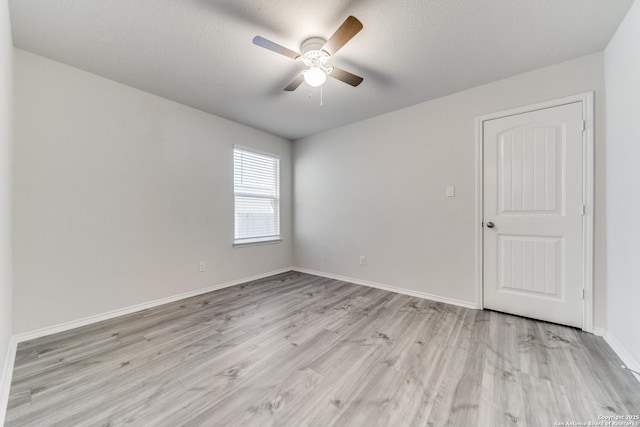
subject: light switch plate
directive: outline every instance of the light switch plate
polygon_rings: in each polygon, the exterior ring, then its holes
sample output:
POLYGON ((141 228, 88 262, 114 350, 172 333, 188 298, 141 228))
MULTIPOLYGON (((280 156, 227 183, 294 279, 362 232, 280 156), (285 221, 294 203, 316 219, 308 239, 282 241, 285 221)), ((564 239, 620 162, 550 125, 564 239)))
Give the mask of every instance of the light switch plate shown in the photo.
POLYGON ((446 189, 446 196, 449 197, 455 197, 455 186, 447 186, 446 189))

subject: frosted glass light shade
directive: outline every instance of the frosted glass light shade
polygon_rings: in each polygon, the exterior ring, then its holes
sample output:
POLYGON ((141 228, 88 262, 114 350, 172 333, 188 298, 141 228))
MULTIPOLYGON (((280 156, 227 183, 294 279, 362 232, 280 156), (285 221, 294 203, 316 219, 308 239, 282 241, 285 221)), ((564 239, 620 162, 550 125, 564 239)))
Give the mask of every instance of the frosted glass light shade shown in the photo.
POLYGON ((327 75, 320 67, 313 66, 304 72, 304 79, 306 83, 313 87, 318 87, 322 85, 326 81, 327 75))

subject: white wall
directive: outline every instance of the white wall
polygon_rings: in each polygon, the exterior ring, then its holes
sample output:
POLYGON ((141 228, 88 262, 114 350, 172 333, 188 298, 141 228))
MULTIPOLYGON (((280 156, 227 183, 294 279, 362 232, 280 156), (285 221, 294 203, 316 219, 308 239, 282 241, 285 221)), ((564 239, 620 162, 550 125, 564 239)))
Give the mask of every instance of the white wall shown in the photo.
POLYGON ((638 219, 640 208, 640 166, 640 62, 640 3, 636 0, 605 51, 605 73, 607 96, 606 108, 607 124, 607 246, 608 272, 607 276, 608 296, 608 333, 622 345, 636 361, 640 362, 640 284, 640 223, 638 219))
POLYGON ((294 264, 299 267, 375 282, 475 304, 475 118, 481 115, 589 91, 596 91, 596 207, 595 326, 604 327, 605 321, 604 192, 603 54, 594 54, 414 106, 294 142, 295 183, 294 187, 295 237, 294 264), (444 192, 447 185, 456 185, 456 198, 447 198, 444 192), (366 255, 368 266, 359 266, 359 255, 366 255))
POLYGON ((29 331, 291 266, 291 142, 202 112, 21 50, 14 50, 15 80, 14 270, 14 334, 29 331), (276 153, 282 156, 282 224, 284 243, 233 249, 233 229, 232 147, 234 142, 276 153), (198 273, 198 260, 207 261, 208 271, 198 273))
MULTIPOLYGON (((12 329, 12 294, 11 223, 11 183, 12 173, 11 169, 12 157, 11 153, 12 137, 11 127, 12 117, 12 57, 13 51, 9 21, 8 1, 0 0, 0 7, 0 369, 3 369, 7 352, 12 329)), ((0 405, 2 405, 3 385, 2 376, 5 370, 0 370, 0 405)), ((0 424, 2 423, 4 408, 0 406, 0 424)))

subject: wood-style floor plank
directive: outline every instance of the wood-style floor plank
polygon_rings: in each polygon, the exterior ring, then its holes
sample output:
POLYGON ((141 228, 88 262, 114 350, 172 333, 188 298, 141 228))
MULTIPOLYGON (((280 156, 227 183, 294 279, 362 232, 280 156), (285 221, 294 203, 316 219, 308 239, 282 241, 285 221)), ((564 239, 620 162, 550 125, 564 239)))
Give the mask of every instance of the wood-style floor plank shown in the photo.
POLYGON ((494 312, 471 310, 306 274, 289 272, 23 343, 18 346, 5 426, 358 426, 550 426, 559 421, 596 422, 599 416, 640 414, 640 385, 601 338, 575 329, 494 312))

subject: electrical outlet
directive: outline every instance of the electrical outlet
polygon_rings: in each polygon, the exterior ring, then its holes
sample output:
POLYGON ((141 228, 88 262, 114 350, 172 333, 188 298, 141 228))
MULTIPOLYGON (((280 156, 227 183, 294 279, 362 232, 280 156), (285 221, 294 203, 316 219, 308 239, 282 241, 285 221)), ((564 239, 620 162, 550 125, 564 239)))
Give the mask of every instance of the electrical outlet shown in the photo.
POLYGON ((207 266, 206 265, 206 261, 200 261, 199 264, 199 271, 202 272, 206 271, 207 266))
POLYGON ((360 257, 359 263, 361 266, 365 266, 366 264, 366 256, 362 255, 360 257))
POLYGON ((451 185, 446 187, 446 196, 449 197, 455 197, 455 186, 454 186, 451 185))

